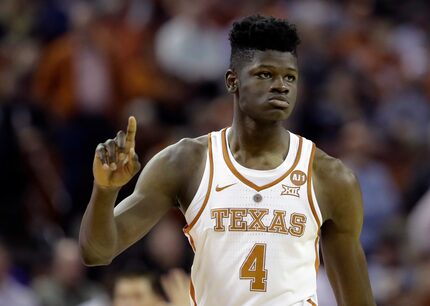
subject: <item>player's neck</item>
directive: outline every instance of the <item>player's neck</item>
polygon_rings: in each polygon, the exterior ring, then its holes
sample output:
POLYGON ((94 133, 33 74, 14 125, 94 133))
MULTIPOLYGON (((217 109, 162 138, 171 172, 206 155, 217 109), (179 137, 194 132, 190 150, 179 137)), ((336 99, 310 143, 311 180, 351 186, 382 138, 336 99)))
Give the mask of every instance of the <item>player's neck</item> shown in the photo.
POLYGON ((233 120, 231 131, 229 134, 228 140, 233 154, 239 151, 244 151, 249 154, 254 155, 260 155, 266 152, 285 155, 288 151, 289 145, 289 132, 282 126, 282 122, 264 123, 257 123, 256 121, 249 118, 243 119, 237 119, 233 120))

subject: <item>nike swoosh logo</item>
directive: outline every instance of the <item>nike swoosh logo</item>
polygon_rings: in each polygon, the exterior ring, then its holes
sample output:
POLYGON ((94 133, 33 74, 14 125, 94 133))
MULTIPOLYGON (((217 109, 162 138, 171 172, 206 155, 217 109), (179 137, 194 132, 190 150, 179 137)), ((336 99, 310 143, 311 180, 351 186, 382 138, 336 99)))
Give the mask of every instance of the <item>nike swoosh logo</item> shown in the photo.
POLYGON ((218 193, 219 192, 236 184, 238 183, 233 183, 228 185, 220 187, 219 186, 218 184, 215 189, 218 193))

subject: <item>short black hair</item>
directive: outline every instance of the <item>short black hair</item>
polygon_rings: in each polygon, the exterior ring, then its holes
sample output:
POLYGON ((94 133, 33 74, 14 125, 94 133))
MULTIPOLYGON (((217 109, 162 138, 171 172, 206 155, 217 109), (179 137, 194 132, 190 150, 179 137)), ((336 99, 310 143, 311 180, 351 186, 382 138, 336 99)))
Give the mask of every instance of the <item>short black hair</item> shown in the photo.
POLYGON ((236 69, 245 61, 250 61, 255 50, 265 51, 266 50, 274 50, 284 52, 290 52, 297 57, 297 47, 300 43, 300 39, 297 32, 296 26, 283 19, 279 19, 269 16, 253 15, 244 18, 233 23, 229 36, 231 48, 230 68, 236 69))

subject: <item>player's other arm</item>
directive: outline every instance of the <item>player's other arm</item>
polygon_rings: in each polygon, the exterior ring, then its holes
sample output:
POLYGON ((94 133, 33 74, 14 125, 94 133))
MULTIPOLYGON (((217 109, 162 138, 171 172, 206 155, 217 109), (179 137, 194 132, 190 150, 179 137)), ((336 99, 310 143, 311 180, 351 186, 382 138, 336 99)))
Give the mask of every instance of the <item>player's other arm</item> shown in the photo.
POLYGON ((322 252, 326 270, 337 300, 338 305, 347 306, 359 306, 376 305, 372 295, 367 269, 366 259, 359 239, 363 222, 363 213, 361 193, 358 182, 354 174, 338 160, 333 158, 318 150, 316 155, 314 167, 314 180, 317 197, 324 219, 321 230, 322 252))
POLYGON ((160 152, 149 162, 141 173, 133 193, 122 201, 115 208, 115 203, 120 188, 124 185, 139 171, 140 167, 137 156, 134 150, 134 137, 136 129, 135 119, 131 116, 126 134, 120 132, 114 140, 110 140, 97 147, 93 165, 94 183, 92 195, 82 220, 79 237, 82 256, 84 263, 91 266, 108 264, 121 252, 145 235, 166 212, 177 203, 176 197, 181 181, 184 181, 183 173, 180 169, 181 147, 184 147, 184 142, 171 146, 160 152))

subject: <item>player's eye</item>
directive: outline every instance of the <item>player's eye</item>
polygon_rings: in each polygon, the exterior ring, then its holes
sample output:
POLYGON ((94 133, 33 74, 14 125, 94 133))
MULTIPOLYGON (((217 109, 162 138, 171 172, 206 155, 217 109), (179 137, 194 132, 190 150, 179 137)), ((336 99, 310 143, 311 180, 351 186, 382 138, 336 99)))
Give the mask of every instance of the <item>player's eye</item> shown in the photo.
POLYGON ((289 82, 294 82, 296 79, 297 78, 293 75, 288 75, 284 78, 289 82))
POLYGON ((272 74, 269 72, 260 72, 256 75, 260 78, 263 79, 268 79, 272 77, 272 74))

